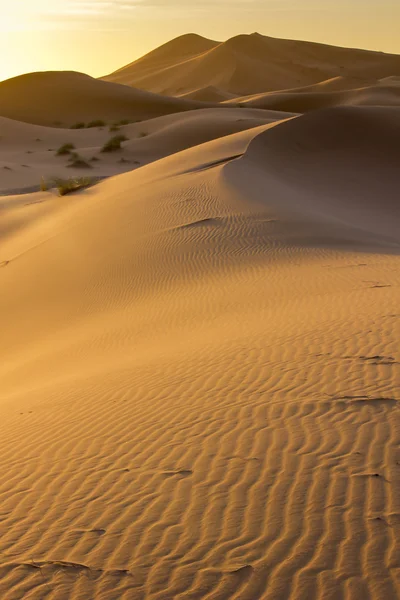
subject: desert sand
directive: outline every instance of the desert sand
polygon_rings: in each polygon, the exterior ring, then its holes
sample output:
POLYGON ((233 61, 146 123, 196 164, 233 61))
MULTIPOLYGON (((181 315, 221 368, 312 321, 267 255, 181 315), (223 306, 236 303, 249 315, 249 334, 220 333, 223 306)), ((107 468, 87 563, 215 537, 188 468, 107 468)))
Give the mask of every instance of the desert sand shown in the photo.
POLYGON ((42 178, 50 183, 54 178, 64 178, 77 177, 85 175, 95 179, 99 179, 134 169, 174 153, 199 144, 237 132, 280 120, 292 116, 287 113, 249 108, 244 110, 236 108, 228 110, 218 107, 214 109, 198 109, 118 126, 118 131, 111 131, 108 125, 81 129, 69 129, 34 125, 0 117, 0 195, 25 191, 37 191, 42 178), (72 167, 69 154, 57 155, 57 151, 66 144, 73 144, 73 150, 85 161, 87 166, 72 167), (102 153, 102 147, 114 135, 124 135, 126 139, 121 145, 121 151, 110 153, 102 153))
MULTIPOLYGON (((106 155, 99 151, 110 135, 107 127, 76 130, 39 124, 33 110, 23 122, 0 117, 1 296, 0 420, 0 597, 5 599, 206 600, 396 600, 400 593, 400 201, 400 109, 396 102, 363 106, 346 103, 301 114, 230 105, 197 108, 120 126, 127 139, 119 151, 106 155), (70 142, 87 161, 94 155, 100 158, 87 173, 99 180, 95 185, 60 198, 56 190, 38 191, 39 178, 77 176, 64 156, 54 156, 58 146, 70 142)), ((328 94, 343 93, 342 80, 326 85, 328 94)), ((394 71, 384 85, 395 88, 398 73, 394 71)), ((348 94, 360 89, 357 82, 345 85, 348 94)), ((196 39, 182 58, 198 50, 196 39)), ((321 93, 317 90, 296 90, 293 94, 321 93)))
POLYGON ((204 104, 187 99, 169 98, 116 83, 102 81, 81 73, 73 72, 39 72, 19 76, 0 83, 0 116, 12 119, 42 125, 56 127, 70 127, 81 121, 86 123, 97 120, 112 122, 124 120, 140 120, 204 107, 204 104))
POLYGON ((352 82, 351 87, 364 87, 384 78, 400 75, 400 56, 378 52, 336 47, 308 42, 275 38, 254 33, 250 35, 239 35, 221 43, 192 34, 180 37, 115 72, 104 77, 106 81, 123 84, 169 96, 181 96, 209 102, 225 100, 232 96, 238 97, 314 85, 334 79, 345 79, 352 82))

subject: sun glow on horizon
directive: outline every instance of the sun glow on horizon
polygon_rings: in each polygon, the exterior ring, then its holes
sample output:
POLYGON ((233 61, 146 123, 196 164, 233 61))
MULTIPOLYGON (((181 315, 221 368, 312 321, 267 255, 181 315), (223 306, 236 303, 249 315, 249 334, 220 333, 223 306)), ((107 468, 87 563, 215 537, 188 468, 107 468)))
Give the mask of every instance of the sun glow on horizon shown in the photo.
POLYGON ((12 0, 0 0, 0 49, 2 60, 0 67, 0 81, 26 72, 45 70, 78 70, 97 76, 102 76, 132 61, 170 39, 189 32, 194 32, 212 39, 223 40, 238 34, 258 31, 262 34, 292 39, 308 40, 341 46, 362 48, 400 54, 400 42, 397 25, 400 21, 400 3, 389 0, 324 0, 322 8, 320 0, 304 0, 301 4, 296 0, 199 0, 195 3, 191 0, 12 0))

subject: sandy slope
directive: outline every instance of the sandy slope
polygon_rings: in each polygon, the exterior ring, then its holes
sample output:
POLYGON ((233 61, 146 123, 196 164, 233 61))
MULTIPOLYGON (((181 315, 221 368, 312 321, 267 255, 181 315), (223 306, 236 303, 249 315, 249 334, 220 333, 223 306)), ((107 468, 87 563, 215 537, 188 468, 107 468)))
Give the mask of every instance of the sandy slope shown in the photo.
POLYGON ((188 100, 162 97, 158 95, 95 79, 82 73, 56 71, 58 72, 45 72, 31 73, 0 82, 0 115, 16 120, 48 126, 70 126, 82 121, 87 123, 99 119, 110 122, 126 119, 144 119, 203 107, 204 104, 188 100))
POLYGON ((223 104, 228 104, 250 106, 255 108, 303 113, 324 108, 339 106, 400 106, 400 87, 396 78, 388 78, 362 87, 355 87, 355 82, 344 81, 340 79, 325 81, 315 85, 297 89, 278 92, 270 92, 224 100, 223 104))
POLYGON ((400 592, 399 375, 399 249, 399 109, 344 108, 318 112, 279 123, 269 123, 191 148, 61 200, 48 193, 2 198, 0 327, 2 332, 0 415, 0 595, 8 600, 53 598, 92 599, 301 599, 395 600, 400 592))
POLYGON ((182 63, 193 57, 198 56, 206 52, 219 45, 219 42, 213 41, 196 34, 186 34, 172 40, 155 49, 129 65, 123 67, 110 76, 111 81, 114 77, 117 82, 120 76, 122 78, 121 83, 132 85, 132 81, 126 80, 126 76, 132 68, 136 76, 143 77, 150 75, 154 75, 156 69, 161 75, 164 70, 172 67, 177 63, 182 63))
POLYGON ((288 117, 286 113, 248 108, 244 109, 233 108, 229 110, 218 108, 189 111, 156 118, 120 127, 118 132, 110 132, 108 127, 93 128, 77 130, 39 126, 6 119, 0 117, 0 194, 13 193, 20 191, 36 191, 39 187, 42 177, 49 182, 57 178, 67 178, 85 175, 95 178, 101 178, 132 170, 140 166, 193 146, 240 131, 245 130, 288 117), (69 155, 57 156, 57 150, 66 143, 74 144, 77 153, 87 162, 89 168, 71 168, 69 155), (112 136, 124 134, 127 139, 122 145, 122 150, 111 153, 102 153, 101 148, 112 136))
POLYGON ((179 95, 179 97, 198 101, 209 102, 215 102, 219 103, 226 102, 229 100, 235 103, 238 96, 234 94, 224 91, 214 86, 209 86, 205 87, 201 87, 197 89, 179 95))
POLYGON ((362 50, 342 48, 307 42, 273 38, 255 33, 251 35, 240 35, 221 43, 214 42, 197 36, 182 36, 104 78, 108 81, 120 83, 171 96, 187 96, 197 100, 218 101, 227 93, 240 96, 312 85, 323 81, 340 78, 374 81, 387 77, 400 75, 400 56, 362 50))

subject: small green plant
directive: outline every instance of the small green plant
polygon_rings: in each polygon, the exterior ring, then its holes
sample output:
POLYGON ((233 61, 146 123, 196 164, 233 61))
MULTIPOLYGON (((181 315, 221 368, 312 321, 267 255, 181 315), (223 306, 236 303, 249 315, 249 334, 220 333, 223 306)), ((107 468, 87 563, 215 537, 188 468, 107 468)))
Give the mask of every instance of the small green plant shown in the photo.
POLYGON ((110 152, 117 151, 121 149, 121 143, 128 140, 128 138, 124 135, 116 135, 106 142, 103 147, 101 151, 102 152, 110 152))
POLYGON ((107 124, 102 120, 93 120, 87 124, 87 128, 103 127, 107 124))
POLYGON ((67 167, 74 168, 92 168, 92 166, 79 155, 74 152, 70 154, 70 160, 69 158, 70 163, 67 167))
POLYGON ((81 129, 85 128, 85 123, 83 122, 79 122, 71 126, 71 129, 81 129))
POLYGON ((71 151, 75 149, 75 148, 74 144, 70 143, 67 143, 63 145, 57 150, 56 155, 60 156, 61 155, 66 155, 71 153, 71 151))
POLYGON ((58 191, 60 196, 64 196, 68 194, 88 187, 94 184, 94 180, 89 177, 78 177, 76 178, 64 179, 58 178, 54 180, 54 184, 58 191))

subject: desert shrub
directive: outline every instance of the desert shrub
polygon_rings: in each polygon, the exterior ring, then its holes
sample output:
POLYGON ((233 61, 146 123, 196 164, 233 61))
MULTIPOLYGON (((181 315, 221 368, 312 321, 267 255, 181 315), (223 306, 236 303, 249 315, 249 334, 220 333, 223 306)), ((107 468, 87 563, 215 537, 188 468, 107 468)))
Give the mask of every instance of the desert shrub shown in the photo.
POLYGON ((85 128, 85 123, 83 122, 79 122, 71 126, 71 129, 81 129, 85 128))
POLYGON ((148 133, 142 131, 142 132, 139 133, 138 136, 140 138, 146 137, 148 134, 148 133))
POLYGON ((79 177, 75 178, 64 179, 58 178, 53 181, 60 195, 63 196, 76 191, 82 189, 86 188, 90 186, 94 183, 93 179, 89 177, 79 177))
POLYGON ((41 180, 40 187, 40 191, 48 191, 48 186, 44 177, 42 175, 41 180))
POLYGON ((107 124, 102 120, 93 120, 87 124, 87 128, 103 127, 107 124))
POLYGON ((70 163, 67 167, 74 168, 92 168, 92 166, 79 155, 75 152, 70 154, 70 163))
POLYGON ((57 151, 56 154, 59 155, 66 155, 71 153, 71 151, 75 149, 75 148, 74 144, 70 143, 66 143, 60 147, 57 151))
POLYGON ((109 132, 116 132, 120 130, 120 127, 116 124, 114 124, 109 127, 109 132))
POLYGON ((121 149, 121 143, 128 140, 128 138, 124 135, 116 135, 106 142, 103 147, 101 151, 102 152, 111 152, 116 151, 121 149))

